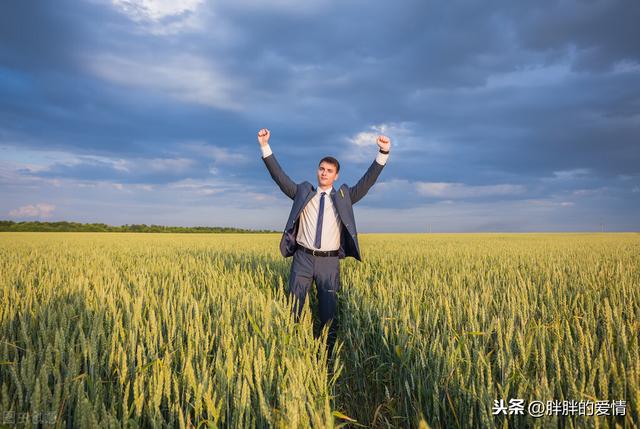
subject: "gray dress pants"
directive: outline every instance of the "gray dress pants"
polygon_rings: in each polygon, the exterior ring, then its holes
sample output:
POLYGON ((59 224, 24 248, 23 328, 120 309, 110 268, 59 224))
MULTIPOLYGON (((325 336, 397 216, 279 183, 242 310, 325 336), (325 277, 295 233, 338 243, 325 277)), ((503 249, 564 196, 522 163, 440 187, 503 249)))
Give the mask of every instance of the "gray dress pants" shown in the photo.
POLYGON ((328 358, 331 357, 336 338, 337 328, 336 314, 337 304, 337 293, 341 288, 338 256, 315 256, 299 249, 294 253, 289 280, 289 295, 294 301, 292 309, 294 313, 296 322, 298 321, 304 305, 307 294, 314 279, 316 285, 319 309, 320 329, 329 324, 327 343, 328 358))

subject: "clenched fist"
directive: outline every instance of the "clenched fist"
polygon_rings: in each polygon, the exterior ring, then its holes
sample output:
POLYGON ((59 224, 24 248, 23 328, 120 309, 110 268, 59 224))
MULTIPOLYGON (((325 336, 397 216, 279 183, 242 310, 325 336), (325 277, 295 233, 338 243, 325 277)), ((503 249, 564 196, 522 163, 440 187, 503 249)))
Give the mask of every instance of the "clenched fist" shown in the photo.
POLYGON ((380 149, 384 151, 389 151, 391 143, 389 138, 388 137, 383 135, 379 135, 377 139, 377 143, 380 149))
POLYGON ((268 144, 270 136, 270 132, 268 129, 264 128, 259 130, 258 135, 258 140, 261 146, 264 146, 268 144))

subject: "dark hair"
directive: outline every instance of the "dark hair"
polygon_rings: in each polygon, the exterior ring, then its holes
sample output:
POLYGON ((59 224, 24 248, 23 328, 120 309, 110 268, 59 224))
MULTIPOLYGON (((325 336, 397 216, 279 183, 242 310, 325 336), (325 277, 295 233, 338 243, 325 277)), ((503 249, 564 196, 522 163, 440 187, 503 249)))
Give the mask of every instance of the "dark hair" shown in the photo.
POLYGON ((329 156, 326 156, 320 160, 319 165, 323 162, 325 162, 334 165, 336 168, 336 173, 338 173, 340 169, 340 165, 338 161, 338 160, 333 157, 329 156))

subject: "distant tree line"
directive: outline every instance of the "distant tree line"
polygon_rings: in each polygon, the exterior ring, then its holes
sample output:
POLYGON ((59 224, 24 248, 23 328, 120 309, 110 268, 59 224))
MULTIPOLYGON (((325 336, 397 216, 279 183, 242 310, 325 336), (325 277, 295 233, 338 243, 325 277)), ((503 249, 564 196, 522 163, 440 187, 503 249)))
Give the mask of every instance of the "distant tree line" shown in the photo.
POLYGON ((44 222, 36 221, 16 222, 8 220, 0 220, 0 232, 133 232, 156 233, 270 233, 278 231, 266 230, 254 230, 229 227, 205 227, 201 226, 191 227, 170 226, 137 224, 127 224, 120 226, 113 226, 102 223, 83 223, 62 221, 58 222, 44 222))

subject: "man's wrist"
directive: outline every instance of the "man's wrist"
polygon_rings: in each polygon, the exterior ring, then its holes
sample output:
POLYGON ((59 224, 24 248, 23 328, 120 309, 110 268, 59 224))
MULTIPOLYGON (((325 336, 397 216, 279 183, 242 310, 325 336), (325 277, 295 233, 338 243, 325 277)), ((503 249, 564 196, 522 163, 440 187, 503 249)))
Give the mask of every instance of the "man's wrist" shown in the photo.
POLYGON ((381 151, 379 151, 376 158, 376 162, 381 165, 385 165, 388 157, 389 157, 389 153, 384 153, 381 151))
POLYGON ((261 145, 262 157, 263 158, 265 158, 273 153, 268 143, 264 145, 261 145))
POLYGON ((386 150, 386 151, 381 148, 379 150, 380 153, 387 155, 389 154, 389 150, 386 150))

